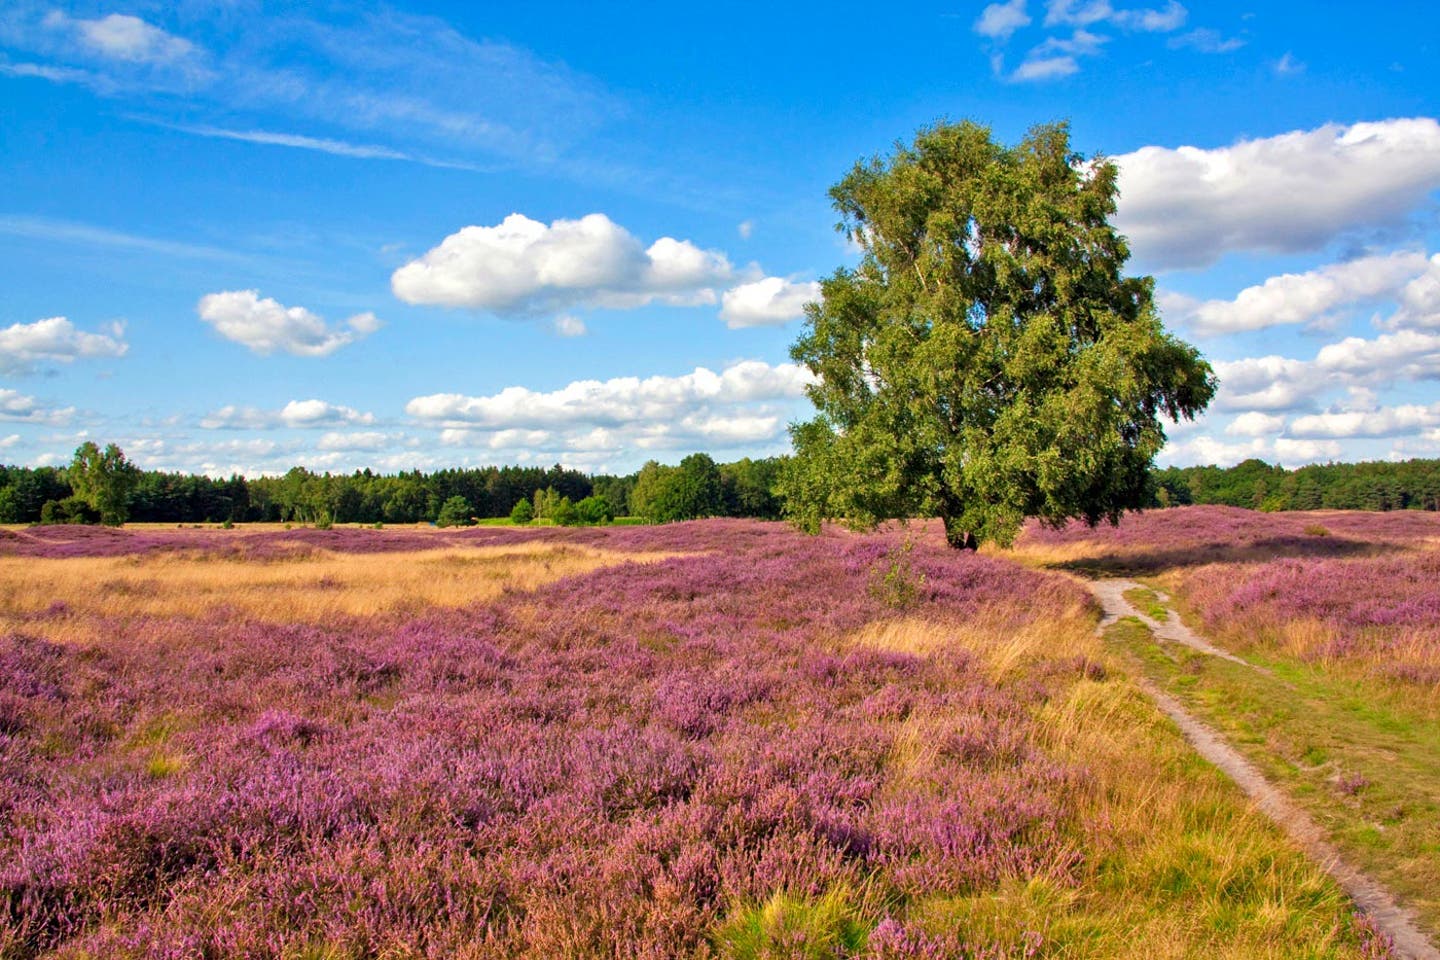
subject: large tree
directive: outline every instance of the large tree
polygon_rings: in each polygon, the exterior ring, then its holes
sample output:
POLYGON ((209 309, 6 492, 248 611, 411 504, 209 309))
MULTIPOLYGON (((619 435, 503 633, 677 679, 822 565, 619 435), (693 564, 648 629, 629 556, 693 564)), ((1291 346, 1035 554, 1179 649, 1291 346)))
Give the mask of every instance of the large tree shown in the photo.
POLYGON ((986 539, 1008 545, 1027 516, 1057 525, 1076 518, 1093 524, 1146 504, 1152 461, 1166 440, 1160 417, 1192 418, 1206 407, 1216 387, 1212 371, 1195 348, 1166 333, 1153 303, 1153 279, 1123 275, 1129 247, 1108 220, 1116 210, 1117 168, 1103 159, 1087 160, 1072 150, 1065 124, 1036 127, 1014 148, 995 143, 988 128, 968 122, 923 128, 909 146, 898 144, 893 156, 861 162, 830 191, 843 233, 863 251, 860 264, 825 279, 791 355, 817 375, 808 392, 819 416, 791 427, 796 453, 783 481, 789 515, 808 530, 833 517, 864 529, 886 518, 939 517, 951 545, 971 547, 986 539))
POLYGON ((87 441, 77 449, 68 471, 68 478, 75 497, 86 503, 98 513, 103 524, 121 526, 128 517, 129 499, 139 477, 139 471, 115 444, 108 444, 103 451, 93 442, 87 441))

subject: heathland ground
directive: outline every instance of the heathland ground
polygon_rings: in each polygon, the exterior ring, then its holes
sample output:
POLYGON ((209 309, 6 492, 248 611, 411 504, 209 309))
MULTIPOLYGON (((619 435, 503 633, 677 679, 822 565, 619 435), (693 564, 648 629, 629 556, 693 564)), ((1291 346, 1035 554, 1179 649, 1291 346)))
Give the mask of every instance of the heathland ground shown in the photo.
POLYGON ((288 530, 9 528, 0 540, 0 957, 663 957, 1386 956, 1385 942, 1329 878, 1194 751, 1140 689, 1141 678, 1166 685, 1241 744, 1434 925, 1421 891, 1437 860, 1425 796, 1434 761, 1436 619, 1422 574, 1440 526, 1429 517, 1276 517, 1201 508, 1146 514, 1113 530, 1030 531, 1013 554, 952 552, 931 526, 806 537, 774 522, 708 521, 652 527, 288 530), (1133 624, 1097 637, 1097 609, 1073 571, 1123 571, 1150 578, 1152 608, 1188 618, 1220 644, 1271 670, 1254 678, 1158 645, 1133 624), (1328 607, 1295 606, 1285 592, 1342 575, 1423 578, 1380 595, 1358 581, 1328 607))

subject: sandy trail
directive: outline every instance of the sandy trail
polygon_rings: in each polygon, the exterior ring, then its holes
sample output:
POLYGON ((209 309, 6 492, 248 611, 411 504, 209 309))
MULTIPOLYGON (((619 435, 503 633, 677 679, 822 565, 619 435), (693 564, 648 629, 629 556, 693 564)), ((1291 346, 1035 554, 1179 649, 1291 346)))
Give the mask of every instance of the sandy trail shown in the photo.
MULTIPOLYGON (((1440 953, 1420 929, 1413 918, 1381 884, 1343 859, 1313 819, 1298 807, 1213 729, 1187 712, 1181 704, 1144 677, 1136 677, 1137 684, 1179 728, 1199 753, 1233 780, 1304 852, 1322 866, 1382 931, 1392 938, 1397 955, 1414 960, 1440 960, 1440 953)), ((1086 584, 1103 608, 1101 631, 1120 618, 1135 617, 1160 638, 1186 644, 1194 649, 1256 669, 1260 669, 1208 643, 1173 617, 1161 624, 1140 613, 1122 594, 1140 585, 1128 580, 1089 580, 1086 584)))

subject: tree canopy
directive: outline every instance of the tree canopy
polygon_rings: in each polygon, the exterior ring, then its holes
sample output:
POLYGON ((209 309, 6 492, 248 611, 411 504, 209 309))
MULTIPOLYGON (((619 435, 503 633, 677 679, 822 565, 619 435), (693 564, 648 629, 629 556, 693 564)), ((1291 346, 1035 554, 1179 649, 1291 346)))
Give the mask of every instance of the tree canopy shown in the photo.
POLYGON ((121 525, 127 520, 129 497, 136 484, 140 472, 114 443, 106 446, 103 451, 93 441, 86 441, 76 451, 68 472, 68 478, 75 497, 97 512, 101 522, 108 525, 121 525))
POLYGON ((967 122, 926 128, 888 157, 861 162, 830 191, 843 233, 863 250, 860 264, 821 281, 822 299, 807 306, 805 328, 790 352, 818 378, 807 391, 819 415, 791 427, 796 453, 782 481, 789 515, 806 530, 834 518, 864 529, 884 519, 923 516, 942 518, 951 545, 972 547, 984 539, 1009 544, 1027 516, 1058 526, 1073 518, 1093 524, 1146 504, 1151 498, 1150 468, 1166 437, 1159 417, 1192 418, 1206 407, 1215 389, 1214 374, 1195 348, 1165 332, 1153 301, 1153 279, 1123 275, 1129 247, 1108 220, 1116 210, 1117 168, 1103 159, 1087 160, 1072 150, 1065 124, 1036 127, 1014 148, 995 143, 988 128, 967 122))

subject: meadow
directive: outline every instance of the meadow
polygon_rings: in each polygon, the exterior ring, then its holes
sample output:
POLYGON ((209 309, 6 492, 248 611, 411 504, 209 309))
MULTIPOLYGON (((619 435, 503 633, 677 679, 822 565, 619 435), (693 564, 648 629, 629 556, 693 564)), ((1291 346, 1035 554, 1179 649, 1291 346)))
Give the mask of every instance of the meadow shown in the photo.
MULTIPOLYGON (((717 520, 650 527, 288 530, 8 528, 0 546, 0 958, 660 958, 1227 957, 1385 957, 1386 944, 1334 886, 1190 748, 1136 686, 1144 658, 1095 632, 1097 612, 1083 584, 1030 558, 952 552, 933 526, 807 537, 777 523, 717 520)), ((1043 542, 1053 560, 1074 545, 1043 542)))

